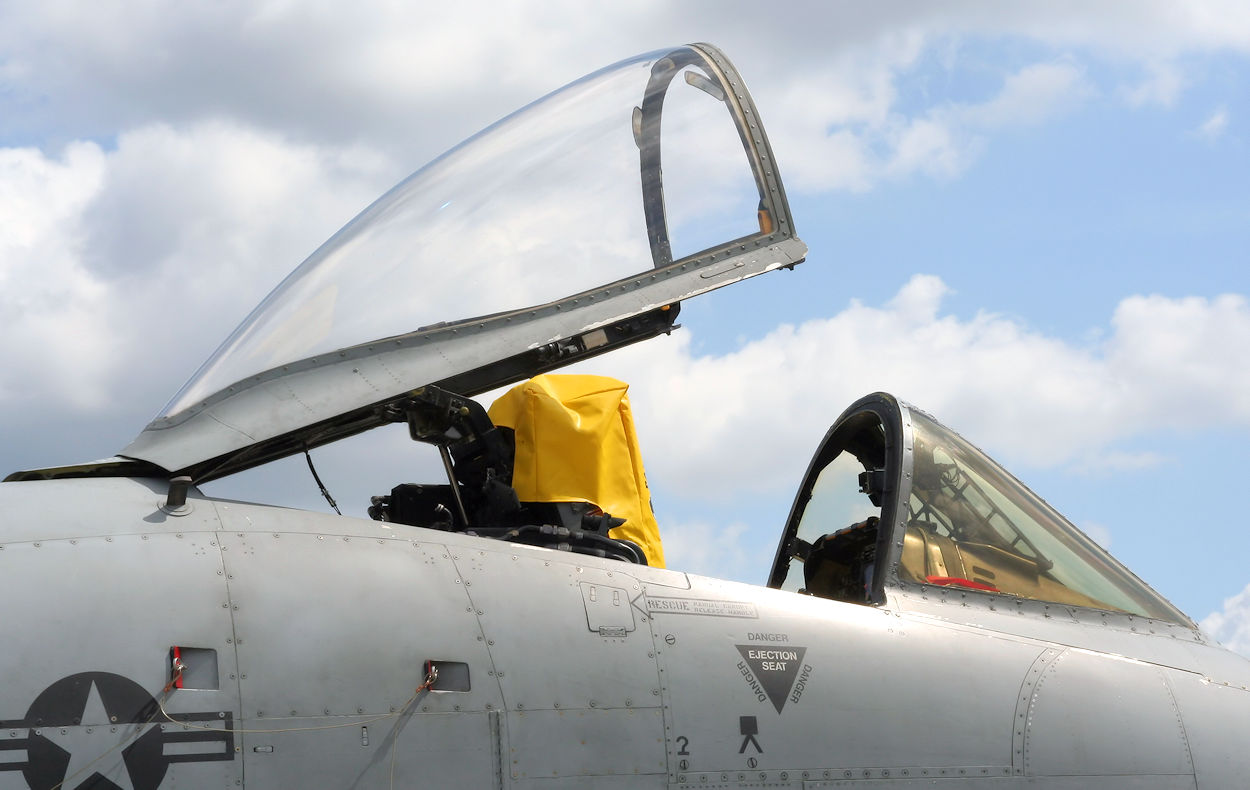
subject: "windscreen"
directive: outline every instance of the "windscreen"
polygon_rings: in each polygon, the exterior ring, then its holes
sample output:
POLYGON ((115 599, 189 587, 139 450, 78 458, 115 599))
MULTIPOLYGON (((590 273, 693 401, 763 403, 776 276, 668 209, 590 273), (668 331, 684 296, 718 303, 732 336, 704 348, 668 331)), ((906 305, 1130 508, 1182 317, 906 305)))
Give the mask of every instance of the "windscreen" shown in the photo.
POLYGON ((545 304, 650 271, 658 263, 654 227, 649 230, 643 201, 660 206, 673 260, 697 253, 712 244, 761 232, 760 191, 716 72, 693 50, 686 48, 640 56, 583 78, 495 124, 410 176, 332 237, 272 292, 162 411, 162 417, 172 416, 251 376, 349 347, 475 318, 545 304), (660 131, 664 183, 650 183, 640 160, 644 129, 660 131), (662 86, 663 117, 641 118, 644 96, 662 86))
POLYGON ((914 465, 907 526, 899 571, 905 581, 979 590, 1051 602, 1136 614, 1189 625, 1186 618, 1001 467, 956 434, 913 410, 914 465))

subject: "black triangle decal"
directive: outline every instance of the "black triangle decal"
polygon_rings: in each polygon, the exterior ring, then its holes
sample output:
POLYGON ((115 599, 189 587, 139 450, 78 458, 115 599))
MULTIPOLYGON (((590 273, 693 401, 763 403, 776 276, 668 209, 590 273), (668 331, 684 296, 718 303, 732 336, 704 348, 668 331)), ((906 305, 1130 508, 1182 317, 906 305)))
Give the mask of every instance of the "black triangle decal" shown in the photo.
POLYGON ((775 645, 736 645, 748 667, 778 713, 781 713, 802 663, 806 648, 795 646, 780 647, 775 645))

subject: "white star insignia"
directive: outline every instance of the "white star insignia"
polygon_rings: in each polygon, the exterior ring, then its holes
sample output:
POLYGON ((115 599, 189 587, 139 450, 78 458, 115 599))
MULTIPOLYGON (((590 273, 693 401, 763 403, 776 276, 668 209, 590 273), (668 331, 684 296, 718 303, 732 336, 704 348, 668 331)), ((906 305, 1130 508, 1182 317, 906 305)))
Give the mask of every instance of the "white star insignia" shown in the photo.
MULTIPOLYGON (((64 776, 62 790, 75 790, 97 773, 124 790, 135 790, 123 756, 125 749, 138 738, 127 726, 123 736, 119 731, 119 737, 125 737, 127 741, 123 747, 102 755, 94 749, 83 748, 82 737, 77 732, 71 742, 69 735, 62 736, 59 728, 44 728, 42 735, 70 753, 70 760, 64 776)), ((80 719, 81 727, 106 727, 112 724, 109 713, 93 680, 89 690, 80 719)))

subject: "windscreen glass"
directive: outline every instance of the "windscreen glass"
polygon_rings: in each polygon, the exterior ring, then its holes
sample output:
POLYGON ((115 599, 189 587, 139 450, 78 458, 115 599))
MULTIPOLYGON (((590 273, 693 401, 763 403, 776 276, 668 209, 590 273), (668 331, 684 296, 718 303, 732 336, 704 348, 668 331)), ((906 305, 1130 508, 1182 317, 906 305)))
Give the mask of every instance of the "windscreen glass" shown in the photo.
POLYGON ((681 259, 729 239, 736 239, 761 230, 757 209, 759 205, 759 194, 735 126, 728 123, 710 123, 709 119, 723 114, 724 93, 719 85, 707 79, 705 71, 697 66, 687 66, 681 69, 665 96, 662 118, 663 186, 673 259, 681 259))
POLYGON ((1182 614, 1140 581, 1007 472, 961 437, 913 410, 914 466, 907 524, 899 570, 904 581, 970 589, 1059 603, 1128 613, 1189 624, 1182 614))
POLYGON ((685 48, 637 57, 588 76, 507 117, 410 176, 331 238, 271 293, 164 409, 161 416, 171 416, 250 376, 340 349, 474 318, 546 304, 642 273, 712 246, 762 231, 757 182, 719 76, 695 51, 685 48), (661 206, 662 237, 673 242, 671 259, 657 255, 655 228, 650 237, 644 202, 661 206), (640 167, 640 149, 661 152, 662 169, 640 167), (655 110, 644 120, 640 107, 663 106, 662 124, 655 110), (647 144, 648 129, 659 135, 662 145, 647 144), (664 91, 661 102, 643 98, 664 91))
POLYGON ((881 498, 870 494, 869 475, 884 474, 885 436, 881 421, 874 412, 864 412, 841 421, 820 454, 833 456, 800 493, 798 499, 801 514, 794 534, 785 550, 789 557, 782 589, 849 602, 865 603, 869 601, 873 580, 881 498))

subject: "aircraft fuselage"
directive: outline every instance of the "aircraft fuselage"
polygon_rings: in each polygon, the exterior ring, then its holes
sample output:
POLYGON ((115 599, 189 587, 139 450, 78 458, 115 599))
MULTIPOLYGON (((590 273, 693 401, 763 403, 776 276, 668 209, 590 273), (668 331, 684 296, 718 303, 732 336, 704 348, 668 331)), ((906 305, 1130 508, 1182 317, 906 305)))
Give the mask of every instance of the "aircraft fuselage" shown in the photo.
POLYGON ((1235 787, 1250 769, 1250 755, 1227 748, 1249 736, 1250 664, 1181 628, 1143 619, 1133 629, 1098 623, 1098 614, 1055 606, 1052 617, 1018 613, 1004 600, 995 612, 957 598, 891 607, 864 606, 453 533, 192 496, 181 515, 165 512, 165 481, 110 478, 0 484, 0 512, 7 514, 0 564, 9 639, 0 657, 0 787, 74 788, 98 774, 120 787, 711 787, 930 786, 1200 788, 1235 787), (440 671, 432 687, 418 691, 429 661, 440 671), (185 670, 171 670, 175 647, 185 670))

